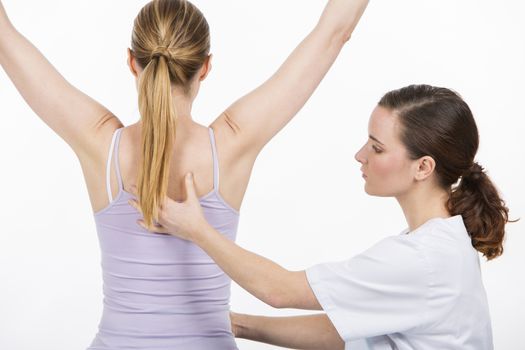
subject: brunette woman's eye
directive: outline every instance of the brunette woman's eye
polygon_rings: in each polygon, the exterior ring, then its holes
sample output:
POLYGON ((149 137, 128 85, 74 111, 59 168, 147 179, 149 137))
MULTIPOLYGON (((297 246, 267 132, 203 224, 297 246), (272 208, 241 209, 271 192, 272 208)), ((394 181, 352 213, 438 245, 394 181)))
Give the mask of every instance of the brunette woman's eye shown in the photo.
POLYGON ((373 150, 374 148, 375 153, 381 153, 384 151, 382 150, 376 146, 372 146, 373 150))

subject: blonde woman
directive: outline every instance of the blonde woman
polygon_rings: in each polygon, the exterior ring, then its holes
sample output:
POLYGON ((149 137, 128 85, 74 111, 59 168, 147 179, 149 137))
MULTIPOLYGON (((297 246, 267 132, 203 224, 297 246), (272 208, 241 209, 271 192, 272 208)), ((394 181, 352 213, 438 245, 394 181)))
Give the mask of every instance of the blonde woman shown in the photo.
POLYGON ((198 176, 197 194, 207 220, 228 239, 235 240, 240 208, 254 162, 264 145, 292 119, 312 94, 350 37, 368 2, 364 0, 329 0, 316 25, 272 77, 259 87, 233 103, 208 128, 192 120, 192 105, 201 84, 211 70, 210 37, 208 25, 202 13, 188 0, 154 0, 145 5, 135 19, 128 59, 129 70, 136 78, 140 121, 126 127, 109 110, 69 84, 46 59, 10 22, 0 1, 0 64, 34 112, 72 148, 80 161, 87 185, 101 248, 104 289, 104 309, 98 332, 89 350, 141 349, 174 350, 236 349, 229 318, 230 278, 196 245, 168 236, 152 235, 135 224, 140 215, 127 201, 133 198, 129 188, 136 186, 145 225, 154 230, 159 214, 157 207, 166 197, 181 198, 183 175, 191 170, 198 176))

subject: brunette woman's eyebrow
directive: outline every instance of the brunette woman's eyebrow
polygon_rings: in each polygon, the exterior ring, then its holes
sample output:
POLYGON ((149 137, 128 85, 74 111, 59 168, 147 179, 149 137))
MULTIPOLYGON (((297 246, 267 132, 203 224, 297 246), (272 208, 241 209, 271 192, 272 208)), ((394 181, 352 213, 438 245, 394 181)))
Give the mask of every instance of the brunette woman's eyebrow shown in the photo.
POLYGON ((375 141, 384 146, 384 144, 376 138, 374 136, 370 135, 369 134, 369 138, 375 141))

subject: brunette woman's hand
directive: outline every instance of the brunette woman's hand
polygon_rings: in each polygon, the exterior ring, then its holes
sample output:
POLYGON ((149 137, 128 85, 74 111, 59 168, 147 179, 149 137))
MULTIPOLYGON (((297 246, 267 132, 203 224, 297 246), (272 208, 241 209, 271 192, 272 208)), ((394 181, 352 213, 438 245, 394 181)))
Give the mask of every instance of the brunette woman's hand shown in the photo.
MULTIPOLYGON (((190 241, 194 241, 198 236, 202 232, 209 226, 204 216, 196 191, 193 179, 193 174, 189 173, 185 176, 184 183, 185 181, 186 199, 182 202, 177 202, 168 197, 164 201, 158 209, 158 221, 156 226, 147 228, 143 220, 138 220, 137 223, 142 227, 151 232, 169 234, 190 241)), ((128 203, 142 213, 137 200, 131 199, 128 203)), ((129 191, 137 197, 136 189, 134 186, 129 191)))
POLYGON ((234 312, 230 311, 230 315, 231 327, 233 335, 237 338, 240 338, 241 336, 241 328, 239 324, 239 314, 238 314, 234 312))

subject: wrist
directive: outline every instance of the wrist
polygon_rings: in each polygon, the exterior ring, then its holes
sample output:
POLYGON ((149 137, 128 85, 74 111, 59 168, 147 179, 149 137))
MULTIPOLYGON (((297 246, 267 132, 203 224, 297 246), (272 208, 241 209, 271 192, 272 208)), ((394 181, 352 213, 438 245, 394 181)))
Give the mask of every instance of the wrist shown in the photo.
POLYGON ((236 338, 243 338, 247 339, 248 337, 249 329, 247 323, 248 317, 244 314, 240 314, 231 312, 230 315, 231 318, 232 332, 236 338))
POLYGON ((205 242, 210 235, 214 233, 215 229, 205 220, 204 220, 197 224, 192 231, 193 231, 191 234, 192 238, 191 240, 195 243, 199 244, 205 242))

